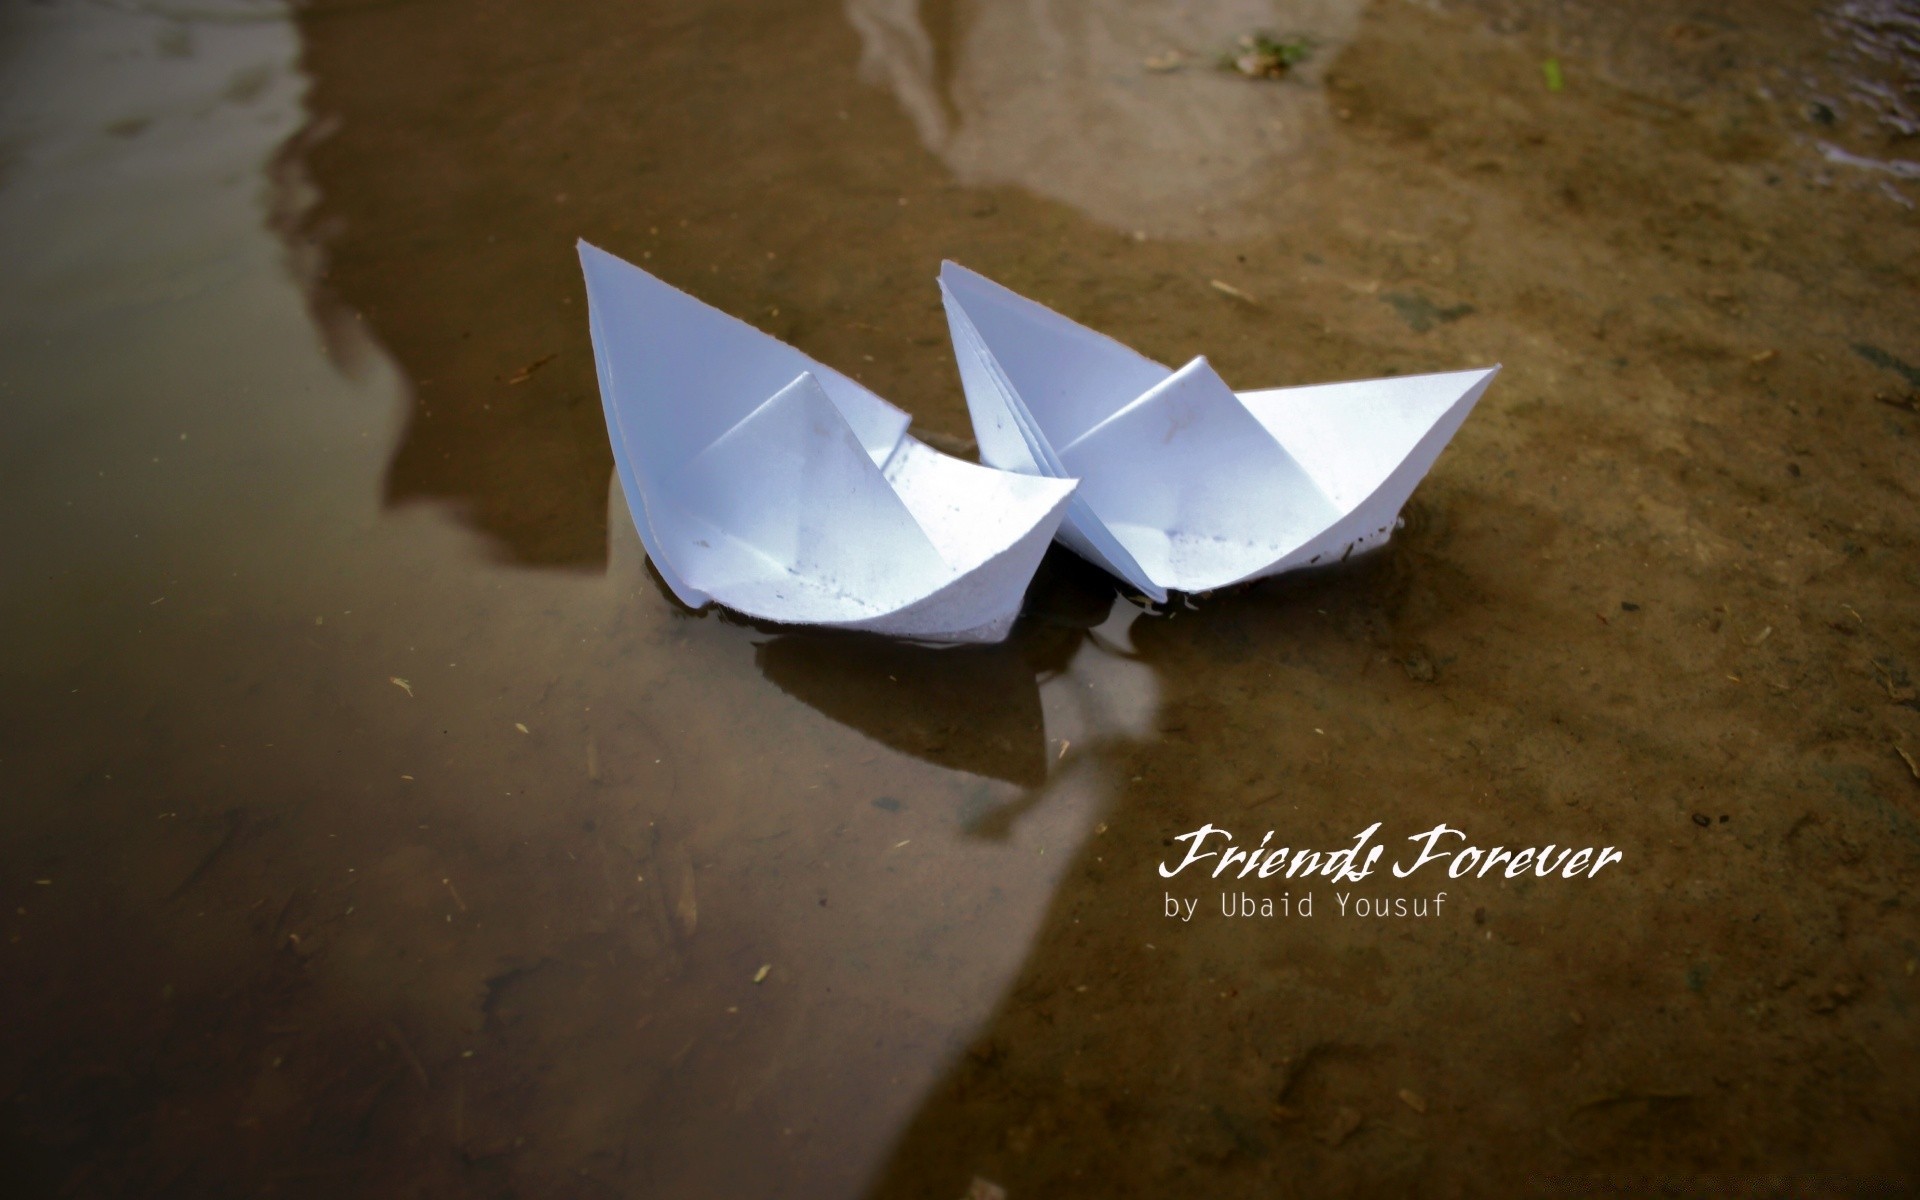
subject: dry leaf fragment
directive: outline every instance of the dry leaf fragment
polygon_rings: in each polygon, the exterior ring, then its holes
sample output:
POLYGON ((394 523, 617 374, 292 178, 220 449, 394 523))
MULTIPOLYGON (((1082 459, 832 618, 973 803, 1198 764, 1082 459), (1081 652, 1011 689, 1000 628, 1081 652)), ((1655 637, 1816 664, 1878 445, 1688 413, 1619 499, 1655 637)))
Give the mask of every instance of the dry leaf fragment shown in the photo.
POLYGON ((1226 55, 1221 64, 1251 78, 1278 79, 1284 77, 1291 68, 1313 56, 1314 44, 1310 38, 1299 36, 1284 39, 1265 33, 1254 33, 1239 38, 1235 46, 1243 53, 1226 55))
POLYGON ((690 862, 683 865, 678 896, 676 901, 675 912, 683 936, 691 937, 697 928, 698 916, 697 890, 692 866, 690 862))
POLYGON ((1363 1122, 1362 1114, 1357 1110, 1350 1107, 1341 1107, 1334 1114, 1331 1120, 1316 1136, 1329 1147, 1338 1147, 1359 1128, 1363 1122))
POLYGON ((524 366, 502 381, 508 385, 516 385, 524 382, 543 366, 557 358, 557 353, 551 353, 524 366))
POLYGON ((1905 763, 1916 780, 1920 782, 1920 763, 1903 747, 1895 745, 1896 752, 1905 763))

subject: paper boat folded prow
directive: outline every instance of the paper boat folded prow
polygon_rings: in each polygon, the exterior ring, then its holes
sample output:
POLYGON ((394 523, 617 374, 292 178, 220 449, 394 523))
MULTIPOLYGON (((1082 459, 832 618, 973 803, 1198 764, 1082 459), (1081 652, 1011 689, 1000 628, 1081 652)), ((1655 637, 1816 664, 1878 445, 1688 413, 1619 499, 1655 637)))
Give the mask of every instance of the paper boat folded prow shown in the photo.
POLYGON ((1400 510, 1500 368, 1234 393, 1201 357, 1175 371, 950 261, 942 266, 940 285, 982 463, 1007 470, 1080 482, 1058 533, 1061 542, 1159 602, 1171 591, 1199 592, 1302 567, 1335 562, 1386 541, 1397 523, 1400 510))
POLYGON ((1074 482, 983 467, 944 455, 907 435, 908 416, 846 376, 585 241, 579 244, 598 379, 619 481, 646 552, 675 596, 696 609, 711 602, 772 622, 857 629, 934 642, 993 642, 1007 636, 1033 574, 1064 513, 1074 482))

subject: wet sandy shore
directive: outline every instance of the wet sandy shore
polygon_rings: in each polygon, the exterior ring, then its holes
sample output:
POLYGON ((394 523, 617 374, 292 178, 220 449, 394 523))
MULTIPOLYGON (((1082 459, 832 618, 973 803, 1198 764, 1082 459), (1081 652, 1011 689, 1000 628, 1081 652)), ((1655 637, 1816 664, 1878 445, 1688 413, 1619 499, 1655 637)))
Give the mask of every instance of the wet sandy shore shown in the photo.
POLYGON ((0 700, 0 1151, 30 1195, 964 1196, 983 1179, 1013 1196, 1507 1195, 1668 1176, 1767 1194, 1900 1194, 1920 1186, 1920 939, 1907 894, 1920 864, 1919 341, 1911 6, 1789 4, 1197 3, 1146 13, 1080 2, 331 3, 182 12, 61 5, 8 16, 0 225, 18 279, 0 315, 0 492, 10 505, 0 700), (1169 363, 1204 353, 1237 388, 1505 364, 1379 555, 1147 613, 1056 549, 1007 645, 950 652, 758 627, 670 600, 614 496, 572 244, 584 236, 865 381, 949 448, 969 439, 933 273, 951 257, 1169 363), (1481 846, 1615 846, 1623 859, 1591 880, 1414 878, 1230 888, 1157 871, 1203 823, 1292 846, 1337 847, 1377 821, 1391 855, 1442 820, 1481 846), (1291 79, 1253 82, 1214 66, 1236 35, 1259 26, 1314 34, 1315 52, 1291 79), (1313 916, 1223 917, 1220 892, 1314 898, 1313 916), (1426 899, 1447 892, 1435 916, 1343 917, 1336 895, 1426 899))

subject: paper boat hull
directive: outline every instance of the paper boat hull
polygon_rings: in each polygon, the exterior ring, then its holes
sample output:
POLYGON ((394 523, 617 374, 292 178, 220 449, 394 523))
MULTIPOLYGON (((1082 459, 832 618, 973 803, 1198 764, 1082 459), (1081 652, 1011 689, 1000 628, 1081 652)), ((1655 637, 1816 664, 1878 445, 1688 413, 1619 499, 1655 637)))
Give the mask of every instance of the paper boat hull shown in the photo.
MULTIPOLYGON (((1007 638, 1019 616, 1027 589, 1056 533, 1057 519, 1040 522, 988 562, 900 609, 866 618, 797 622, 787 618, 784 610, 742 599, 742 604, 721 604, 746 616, 778 625, 799 625, 867 632, 910 641, 943 644, 995 644, 1007 638)), ((643 553, 679 599, 679 592, 662 567, 663 557, 649 549, 644 507, 631 500, 624 485, 617 482, 609 500, 621 517, 608 523, 614 537, 622 536, 621 527, 631 523, 643 553)), ((687 607, 699 608, 716 602, 709 597, 687 607)))
POLYGON ((1058 535, 1066 546, 1158 601, 1174 591, 1198 592, 1346 558, 1387 541, 1401 509, 1487 387, 1499 368, 1234 394, 1201 358, 1176 372, 953 263, 942 268, 941 286, 962 381, 984 461, 1007 469, 1081 481, 1058 535))
POLYGON ((1045 520, 1033 524, 1026 533, 987 562, 912 603, 880 617, 843 623, 842 627, 916 640, 957 643, 996 643, 1006 639, 1018 617, 1025 593, 1046 551, 1053 540, 1064 508, 1062 504, 1045 520))
POLYGON ((621 489, 646 552, 675 596, 693 608, 714 602, 764 621, 868 631, 926 641, 983 642, 1005 638, 1074 488, 1072 482, 1015 474, 954 460, 905 435, 906 414, 806 355, 583 242, 580 247, 599 382, 621 489))

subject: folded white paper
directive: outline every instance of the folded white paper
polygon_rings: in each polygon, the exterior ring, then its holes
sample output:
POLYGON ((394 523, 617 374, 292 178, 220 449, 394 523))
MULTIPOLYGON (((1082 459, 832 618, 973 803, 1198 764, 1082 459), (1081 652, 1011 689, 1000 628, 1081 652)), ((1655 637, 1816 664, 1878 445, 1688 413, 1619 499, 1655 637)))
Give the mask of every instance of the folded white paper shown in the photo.
POLYGON ((960 372, 983 463, 1006 470, 1079 482, 1057 536, 1070 548, 1160 602, 1172 591, 1198 592, 1302 567, 1338 561, 1388 539, 1402 507, 1500 368, 1234 394, 1202 357, 1175 371, 949 261, 942 266, 940 283, 960 372))
POLYGON ((579 243, 599 383, 618 476, 647 553, 676 597, 696 608, 712 602, 767 621, 859 629, 928 641, 989 642, 1005 638, 1075 484, 979 466, 941 454, 906 434, 909 416, 845 376, 585 241, 579 243))

